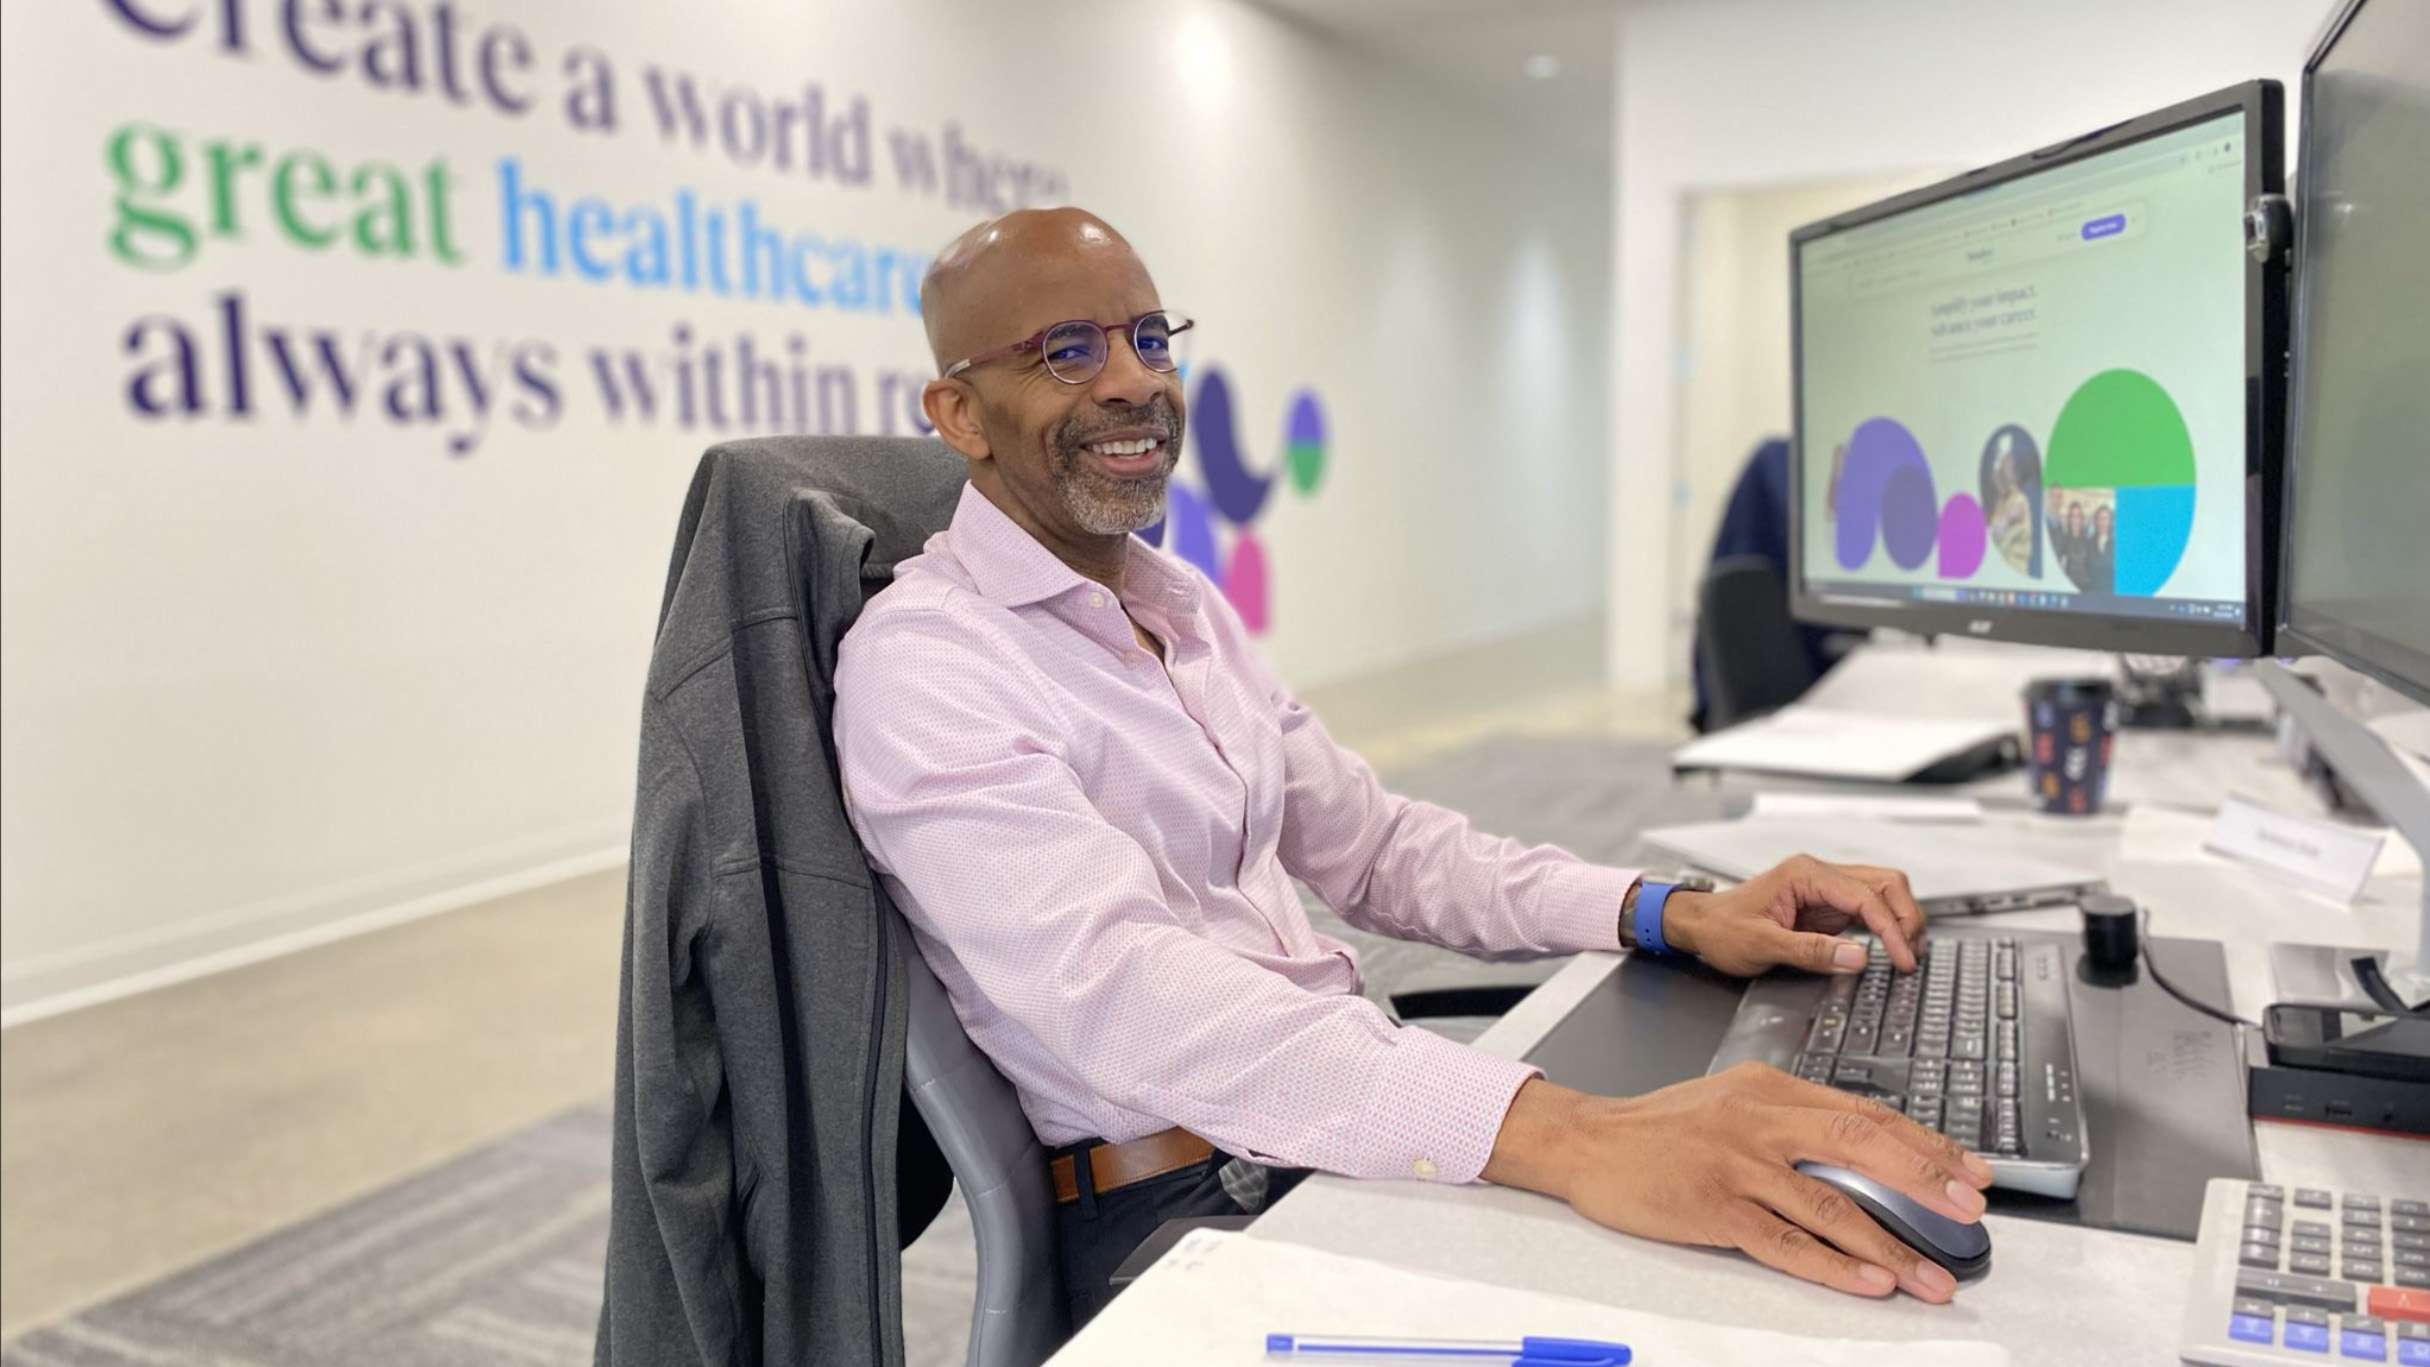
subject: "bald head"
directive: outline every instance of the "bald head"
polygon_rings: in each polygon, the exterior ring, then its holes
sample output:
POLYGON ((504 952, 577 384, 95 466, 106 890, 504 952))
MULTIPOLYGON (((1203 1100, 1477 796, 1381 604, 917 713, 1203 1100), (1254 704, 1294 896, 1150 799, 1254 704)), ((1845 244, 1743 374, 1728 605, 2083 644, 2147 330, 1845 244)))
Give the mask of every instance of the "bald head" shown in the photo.
POLYGON ((1083 209, 1020 209, 973 227, 956 238, 930 265, 921 285, 922 315, 939 371, 961 359, 1014 342, 1056 323, 1079 317, 1108 322, 1131 314, 1100 315, 1099 299, 1119 295, 1154 297, 1152 280, 1126 240, 1109 225, 1083 209))

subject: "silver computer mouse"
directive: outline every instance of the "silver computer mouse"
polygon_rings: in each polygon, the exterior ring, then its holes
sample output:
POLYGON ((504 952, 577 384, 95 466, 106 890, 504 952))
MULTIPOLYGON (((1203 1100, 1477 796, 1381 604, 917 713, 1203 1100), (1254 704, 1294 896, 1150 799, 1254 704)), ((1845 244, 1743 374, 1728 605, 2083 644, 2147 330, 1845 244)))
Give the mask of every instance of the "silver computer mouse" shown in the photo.
POLYGON ((1945 1269, 1960 1282, 1976 1279, 1988 1271, 1991 1254, 1989 1234, 1980 1223, 1961 1223, 1931 1210, 1905 1194, 1850 1169, 1808 1161, 1796 1163, 1796 1171, 1838 1189, 1900 1241, 1945 1269))

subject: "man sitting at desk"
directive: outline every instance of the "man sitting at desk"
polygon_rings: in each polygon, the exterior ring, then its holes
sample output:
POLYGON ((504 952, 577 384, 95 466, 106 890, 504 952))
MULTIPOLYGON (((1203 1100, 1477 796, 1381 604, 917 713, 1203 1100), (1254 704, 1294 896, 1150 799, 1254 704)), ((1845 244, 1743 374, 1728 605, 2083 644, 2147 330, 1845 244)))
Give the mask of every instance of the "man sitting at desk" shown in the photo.
POLYGON ((1792 1163, 1810 1159, 1859 1169, 1960 1221, 1979 1216, 1990 1169, 1943 1138, 1876 1104, 1750 1064, 1631 1099, 1596 1098, 1551 1084, 1532 1069, 1394 1022, 1364 997, 1353 951, 1311 928, 1291 880, 1301 878, 1353 925, 1492 958, 1662 945, 1741 976, 1779 965, 1854 973, 1865 955, 1834 933, 1861 920, 1908 969, 1924 925, 1900 873, 1797 859, 1732 890, 1698 895, 1474 831, 1457 813, 1390 795, 1263 666, 1230 608, 1185 564, 1129 535, 1161 519, 1185 427, 1171 340, 1189 324, 1164 308, 1146 269, 1122 238, 1093 215, 1066 209, 1017 212, 968 231, 941 254, 923 284, 924 321, 941 374, 923 393, 926 414, 972 472, 951 524, 871 602, 839 651, 835 724, 844 789, 858 834, 972 1037, 1012 1082, 1040 1139, 1059 1147, 1060 1245, 1077 1320, 1103 1304, 1109 1272, 1164 1218, 1257 1210, 1302 1168, 1365 1177, 1512 1184, 1560 1197, 1602 1224, 1654 1238, 1741 1248, 1767 1264, 1851 1293, 1949 1299, 1954 1282, 1792 1163))

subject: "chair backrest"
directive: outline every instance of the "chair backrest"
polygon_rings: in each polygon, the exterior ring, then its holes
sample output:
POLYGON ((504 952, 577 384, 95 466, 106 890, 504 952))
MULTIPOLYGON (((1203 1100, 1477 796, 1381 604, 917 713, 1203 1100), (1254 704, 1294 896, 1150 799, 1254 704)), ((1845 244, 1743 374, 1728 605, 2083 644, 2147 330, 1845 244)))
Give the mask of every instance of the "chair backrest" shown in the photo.
MULTIPOLYGON (((1012 1087, 968 1038, 943 988, 916 950, 909 928, 898 916, 895 926, 909 989, 904 1088, 955 1177, 971 1216, 977 1243, 977 1284, 967 1360, 971 1367, 1035 1367, 1061 1346, 1071 1333, 1055 1237, 1055 1205, 1048 1177, 1048 1154, 1030 1126, 1012 1087)), ((729 444, 785 463, 809 487, 828 493, 873 531, 874 541, 864 569, 864 591, 873 594, 891 580, 895 566, 948 524, 966 477, 966 462, 937 440, 784 436, 729 444)))
POLYGON ((1731 555, 1713 561, 1699 591, 1696 645, 1704 669, 1707 689, 1705 725, 1714 731, 1778 708, 1800 697, 1818 678, 1788 607, 1787 584, 1777 564, 1763 556, 1731 555))

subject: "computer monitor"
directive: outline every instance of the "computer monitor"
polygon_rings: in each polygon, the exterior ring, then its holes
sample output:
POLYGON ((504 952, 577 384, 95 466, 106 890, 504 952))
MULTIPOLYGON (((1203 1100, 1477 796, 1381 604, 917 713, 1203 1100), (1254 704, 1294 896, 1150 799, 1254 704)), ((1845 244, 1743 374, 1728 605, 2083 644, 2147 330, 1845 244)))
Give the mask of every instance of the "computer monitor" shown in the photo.
MULTIPOLYGON (((2430 188, 2422 171, 2423 149, 2430 146, 2430 8, 2416 0, 2349 0, 2333 15, 2305 68, 2297 201, 2293 397, 2287 453, 2282 650, 2325 655, 2430 704, 2430 323, 2430 188)), ((2430 785, 2392 754, 2382 737, 2321 695, 2264 667, 2264 682, 2340 778, 2421 854, 2430 855, 2430 785)), ((2283 997, 2344 1000, 2372 994, 2354 975, 2356 952, 2331 946, 2274 945, 2273 968, 2283 997)), ((2373 955, 2379 974, 2406 1005, 2430 1000, 2430 885, 2426 885, 2415 947, 2410 954, 2373 955)))
POLYGON ((2285 511, 2283 653, 2322 653, 2430 704, 2430 168, 2430 7, 2415 0, 2353 0, 2335 16, 2306 68, 2297 191, 2295 329, 2285 511))
POLYGON ((2248 253, 2246 210, 2283 187, 2281 89, 2267 81, 2243 84, 1799 229, 1790 237, 1794 352, 1791 608, 1800 619, 2136 652, 2248 657, 2267 652, 2275 619, 2277 483, 2283 427, 2284 252, 2248 253))

